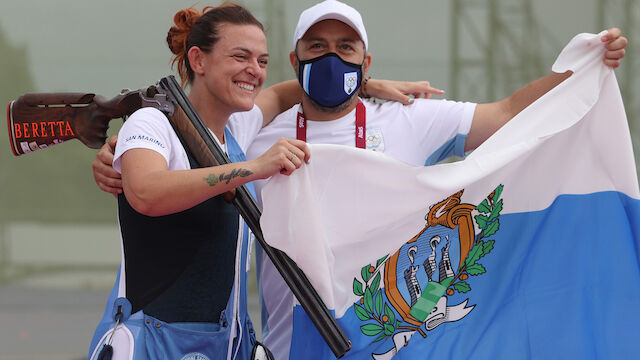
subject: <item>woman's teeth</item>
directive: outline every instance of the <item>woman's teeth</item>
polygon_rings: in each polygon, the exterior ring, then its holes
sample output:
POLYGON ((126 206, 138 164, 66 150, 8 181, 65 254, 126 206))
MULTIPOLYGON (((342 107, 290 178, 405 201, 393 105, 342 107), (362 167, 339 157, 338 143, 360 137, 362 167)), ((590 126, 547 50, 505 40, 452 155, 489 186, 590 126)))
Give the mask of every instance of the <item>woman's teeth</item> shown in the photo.
POLYGON ((254 86, 249 84, 243 83, 235 82, 236 85, 241 88, 249 91, 253 91, 254 90, 254 86))

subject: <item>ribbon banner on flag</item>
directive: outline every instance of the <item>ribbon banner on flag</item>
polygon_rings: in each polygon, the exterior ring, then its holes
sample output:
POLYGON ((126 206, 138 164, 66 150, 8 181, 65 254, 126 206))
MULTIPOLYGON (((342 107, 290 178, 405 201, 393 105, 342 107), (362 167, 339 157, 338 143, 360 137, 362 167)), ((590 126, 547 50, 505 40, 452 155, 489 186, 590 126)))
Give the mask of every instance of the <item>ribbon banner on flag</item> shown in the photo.
MULTIPOLYGON (((555 73, 571 70, 575 73, 515 117, 462 162, 415 168, 375 152, 331 145, 311 145, 312 161, 288 177, 275 176, 262 191, 264 210, 261 222, 267 242, 284 251, 303 269, 354 344, 346 359, 462 359, 525 358, 622 359, 640 357, 640 342, 636 339, 640 322, 640 196, 629 131, 615 75, 602 63, 603 51, 598 35, 582 34, 573 39, 553 66, 555 73)), ((332 354, 300 307, 295 305, 290 358, 333 359, 332 354)))

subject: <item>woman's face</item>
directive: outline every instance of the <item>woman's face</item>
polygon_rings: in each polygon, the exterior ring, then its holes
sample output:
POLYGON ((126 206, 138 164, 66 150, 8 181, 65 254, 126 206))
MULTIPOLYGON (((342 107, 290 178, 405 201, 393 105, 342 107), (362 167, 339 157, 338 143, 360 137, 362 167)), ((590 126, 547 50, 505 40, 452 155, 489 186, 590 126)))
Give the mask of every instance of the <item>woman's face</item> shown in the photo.
POLYGON ((250 110, 254 105, 254 101, 266 78, 266 70, 269 57, 267 51, 265 34, 260 28, 254 25, 238 25, 226 23, 219 26, 219 39, 214 46, 211 52, 205 55, 202 69, 205 86, 216 106, 231 112, 244 111, 250 110))

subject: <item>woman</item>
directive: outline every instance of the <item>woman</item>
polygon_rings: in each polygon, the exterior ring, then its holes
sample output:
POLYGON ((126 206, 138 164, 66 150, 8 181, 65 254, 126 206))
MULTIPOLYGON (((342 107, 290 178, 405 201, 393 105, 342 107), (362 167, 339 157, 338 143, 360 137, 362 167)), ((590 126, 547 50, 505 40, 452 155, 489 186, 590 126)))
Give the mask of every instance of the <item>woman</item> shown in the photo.
MULTIPOLYGON (((208 8, 201 13, 191 8, 177 12, 167 40, 183 82, 190 85, 189 99, 234 163, 206 168, 196 168, 193 157, 185 148, 164 115, 154 108, 143 108, 134 113, 123 126, 115 153, 114 168, 121 173, 124 192, 118 198, 123 257, 122 266, 104 316, 93 338, 90 359, 104 357, 112 351, 114 359, 206 359, 249 358, 255 342, 254 332, 247 313, 247 230, 234 207, 223 200, 221 194, 256 179, 266 178, 278 172, 289 174, 309 160, 309 152, 303 141, 282 138, 262 156, 254 161, 246 161, 243 151, 263 125, 263 119, 273 118, 281 109, 269 104, 280 104, 276 87, 265 95, 271 101, 256 108, 254 101, 265 80, 268 57, 263 26, 245 9, 232 3, 208 8), (244 111, 230 120, 230 114, 244 111)), ((285 84, 281 92, 287 94, 285 84)))
MULTIPOLYGON (((295 80, 277 85, 258 93, 264 83, 268 58, 263 27, 248 11, 238 5, 228 4, 214 8, 207 8, 201 13, 189 8, 177 13, 167 39, 183 82, 190 85, 189 99, 234 163, 220 166, 199 169, 163 114, 152 108, 141 109, 132 115, 121 130, 113 164, 122 177, 124 195, 119 195, 119 215, 123 252, 122 266, 103 319, 95 332, 90 354, 92 360, 113 350, 114 359, 136 358, 207 359, 248 358, 256 341, 246 307, 248 231, 234 208, 223 200, 220 194, 256 179, 266 178, 278 172, 289 174, 310 158, 306 144, 298 140, 282 139, 255 161, 246 161, 243 152, 263 125, 297 102, 302 94, 295 80)), ((431 89, 426 82, 414 84, 370 81, 369 94, 410 101, 403 93, 422 94, 431 89)))

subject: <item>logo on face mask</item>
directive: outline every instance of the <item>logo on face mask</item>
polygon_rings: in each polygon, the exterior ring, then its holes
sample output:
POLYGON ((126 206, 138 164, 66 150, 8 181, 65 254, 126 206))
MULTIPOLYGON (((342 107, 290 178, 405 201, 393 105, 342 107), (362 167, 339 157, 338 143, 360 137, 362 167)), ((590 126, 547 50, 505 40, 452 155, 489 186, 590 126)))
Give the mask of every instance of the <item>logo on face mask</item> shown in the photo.
POLYGON ((335 53, 328 53, 316 58, 300 61, 298 79, 303 89, 308 96, 320 105, 326 107, 336 107, 347 101, 359 89, 362 78, 362 64, 356 64, 347 62, 343 60, 335 53))
POLYGON ((351 95, 357 86, 357 82, 358 76, 357 72, 352 72, 344 74, 344 91, 349 95, 351 95))

